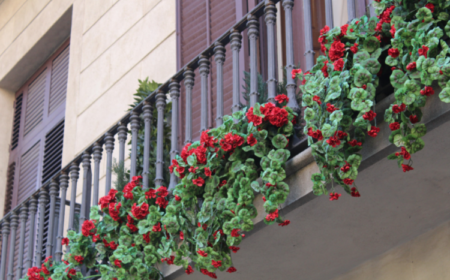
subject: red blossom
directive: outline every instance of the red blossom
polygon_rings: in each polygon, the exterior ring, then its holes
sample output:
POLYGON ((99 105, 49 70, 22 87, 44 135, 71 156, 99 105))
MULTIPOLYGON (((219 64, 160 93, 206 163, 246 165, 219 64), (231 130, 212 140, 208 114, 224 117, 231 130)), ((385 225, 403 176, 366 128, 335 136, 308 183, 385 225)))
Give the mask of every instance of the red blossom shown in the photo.
POLYGON ((351 196, 354 197, 360 197, 360 194, 355 187, 352 187, 351 190, 351 196))
POLYGON ((396 30, 395 25, 392 25, 390 31, 390 35, 391 33, 392 38, 396 38, 395 37, 396 30))
POLYGON ((277 224, 282 227, 286 226, 290 224, 290 220, 287 220, 283 221, 284 222, 277 224))
POLYGON ((68 272, 68 277, 71 278, 71 276, 75 276, 76 274, 76 270, 74 269, 70 269, 68 272))
POLYGON ((147 203, 143 203, 139 208, 135 202, 134 204, 131 211, 134 217, 139 220, 145 218, 149 213, 149 206, 147 203))
POLYGON ((421 95, 428 96, 430 96, 434 94, 435 93, 434 89, 430 86, 424 86, 426 87, 422 90, 420 90, 421 95))
POLYGON ((350 46, 350 51, 355 54, 358 52, 358 43, 354 43, 354 44, 351 48, 350 46))
POLYGON ((159 222, 158 224, 154 225, 152 229, 153 232, 160 232, 161 231, 161 227, 159 222))
POLYGON ((294 69, 291 71, 292 79, 295 79, 297 74, 298 74, 302 73, 302 70, 300 69, 294 69))
POLYGON ((421 57, 422 55, 426 58, 427 58, 427 54, 429 49, 427 46, 423 45, 422 48, 421 47, 418 51, 418 53, 421 57))
POLYGON ((338 200, 341 195, 342 194, 336 193, 330 193, 329 195, 329 199, 330 201, 337 200, 338 200))
POLYGON ((388 55, 394 58, 397 58, 400 54, 399 50, 397 48, 393 49, 395 48, 390 48, 388 51, 388 55))
POLYGON ((339 108, 337 108, 333 105, 329 103, 327 103, 326 106, 327 106, 326 110, 330 113, 332 113, 337 110, 339 110, 339 108))
POLYGON ((345 44, 343 43, 338 39, 336 39, 331 45, 329 53, 329 56, 331 60, 333 62, 343 57, 345 49, 345 44))
POLYGON ((114 265, 117 267, 121 268, 122 266, 122 261, 117 259, 114 261, 114 265))
POLYGON ((229 247, 229 248, 233 253, 237 253, 239 251, 240 247, 232 246, 229 247))
POLYGON ((397 114, 402 112, 406 110, 406 106, 403 102, 401 105, 393 105, 392 109, 393 113, 396 113, 397 114))
POLYGON ((216 268, 218 268, 222 266, 222 261, 219 260, 219 261, 212 260, 211 264, 216 268))
POLYGON ((231 273, 235 272, 238 270, 236 268, 232 266, 233 267, 229 267, 226 272, 231 273))
POLYGON ((186 268, 185 273, 189 275, 193 273, 194 271, 192 267, 190 266, 192 265, 188 265, 187 270, 186 268))
POLYGON ((120 219, 119 215, 119 211, 121 207, 121 202, 117 203, 118 204, 113 203, 109 204, 109 213, 111 217, 114 221, 119 221, 120 219))
POLYGON ((319 96, 315 95, 313 98, 313 101, 317 102, 320 106, 322 103, 319 96))
POLYGON ((337 137, 333 136, 334 137, 331 137, 327 140, 326 141, 328 144, 334 148, 340 145, 341 143, 339 139, 337 137))
POLYGON ((410 63, 409 63, 406 68, 407 70, 411 71, 415 70, 417 66, 415 61, 410 63))
POLYGON ((164 198, 162 197, 158 197, 156 200, 155 204, 159 205, 160 208, 166 208, 169 202, 164 198))
POLYGON ((389 123, 389 127, 391 130, 392 131, 398 130, 400 128, 400 124, 398 122, 394 122, 390 124, 389 123))
POLYGON ((350 141, 349 140, 348 144, 353 147, 358 146, 362 146, 362 142, 359 142, 355 139, 354 139, 350 141))
POLYGON ((254 125, 257 126, 261 124, 262 124, 262 118, 253 114, 253 107, 252 107, 247 111, 246 116, 247 118, 249 123, 252 122, 253 122, 254 125))
POLYGON ((150 232, 146 233, 148 234, 143 234, 143 238, 144 240, 147 244, 150 243, 151 239, 150 241, 150 232))
POLYGON ((346 163, 341 169, 341 171, 345 173, 349 171, 351 167, 351 166, 347 161, 346 163))
POLYGON ((213 136, 209 136, 208 133, 209 130, 206 130, 202 132, 200 139, 200 143, 204 145, 206 147, 210 147, 214 148, 214 144, 217 143, 217 140, 214 139, 213 136))
POLYGON ((181 201, 182 200, 180 196, 176 195, 174 196, 176 201, 181 201))
POLYGON ((427 8, 432 12, 430 13, 434 13, 434 8, 435 8, 434 4, 430 3, 428 3, 424 6, 427 8))
POLYGON ((100 235, 98 233, 97 235, 93 235, 92 238, 92 242, 94 242, 94 243, 98 241, 100 239, 100 235))
POLYGON ((367 112, 363 115, 363 117, 364 119, 369 121, 373 121, 377 114, 371 110, 367 112))
POLYGON ((308 131, 307 135, 312 137, 318 140, 319 141, 323 140, 323 136, 321 131, 318 129, 315 131, 313 131, 311 127, 308 130, 308 131))
POLYGON ((376 137, 379 132, 380 132, 380 128, 373 126, 371 126, 371 130, 369 132, 368 130, 368 135, 372 137, 376 137))
POLYGON ((410 166, 411 165, 402 164, 402 166, 403 172, 407 172, 412 170, 415 169, 410 166))
POLYGON ((349 26, 349 24, 344 24, 346 25, 342 25, 341 28, 341 34, 338 36, 342 37, 346 35, 347 35, 347 31, 349 26))
POLYGON ((199 186, 197 187, 202 187, 205 181, 204 180, 202 177, 198 177, 197 179, 192 179, 193 184, 199 186))
POLYGON ((267 214, 266 218, 265 219, 270 222, 270 221, 274 221, 275 219, 279 217, 278 209, 277 209, 272 213, 267 214))
POLYGON ((401 152, 396 152, 395 154, 397 157, 401 155, 405 160, 409 160, 411 157, 410 153, 407 151, 405 147, 401 147, 401 152))
POLYGON ((65 237, 66 238, 62 238, 61 243, 63 245, 69 245, 69 239, 65 237))
POLYGON ((419 120, 417 116, 418 115, 410 115, 409 118, 412 124, 414 124, 418 122, 419 122, 419 120))
POLYGON ((284 94, 280 94, 276 96, 275 99, 279 104, 282 104, 284 102, 289 102, 289 98, 284 94))
POLYGON ((322 72, 325 78, 327 78, 329 76, 327 68, 328 66, 327 67, 328 63, 328 60, 326 60, 325 62, 324 60, 324 65, 321 69, 322 72))
POLYGON ((149 189, 146 193, 145 191, 145 195, 146 199, 149 199, 156 198, 156 193, 155 189, 149 189))
POLYGON ((347 185, 352 185, 354 181, 353 179, 347 178, 342 181, 347 185))
POLYGON ((93 222, 90 220, 85 220, 82 225, 82 233, 84 236, 88 236, 93 235, 95 234, 94 229, 95 231, 95 226, 93 222))
POLYGON ((101 198, 100 197, 99 204, 101 209, 103 209, 108 207, 110 203, 112 203, 116 202, 116 200, 115 196, 118 191, 114 189, 111 189, 108 194, 108 195, 101 198))
POLYGON ((161 186, 157 189, 156 190, 156 194, 159 196, 164 198, 165 197, 169 194, 167 190, 167 187, 163 186, 161 186))
POLYGON ((217 279, 217 275, 214 273, 210 272, 206 269, 202 269, 200 270, 202 274, 206 275, 214 279, 217 279))
POLYGON ((79 262, 77 263, 81 264, 83 263, 84 257, 83 256, 75 256, 74 258, 76 262, 79 262))
POLYGON ((209 256, 208 255, 205 251, 201 250, 198 250, 197 252, 200 256, 205 257, 209 256))
POLYGON ((337 60, 333 63, 334 67, 334 71, 342 71, 344 66, 344 60, 341 58, 337 60))
POLYGON ((239 237, 240 236, 239 233, 239 229, 233 229, 231 232, 231 236, 234 237, 239 237))

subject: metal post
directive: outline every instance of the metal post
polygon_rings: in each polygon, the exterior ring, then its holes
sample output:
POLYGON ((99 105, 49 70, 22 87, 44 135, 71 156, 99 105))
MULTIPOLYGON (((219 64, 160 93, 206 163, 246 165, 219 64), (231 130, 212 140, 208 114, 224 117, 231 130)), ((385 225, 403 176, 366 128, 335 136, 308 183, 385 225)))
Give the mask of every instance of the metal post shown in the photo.
POLYGON ((119 128, 118 126, 118 131, 119 149, 119 163, 122 163, 123 165, 125 158, 125 141, 126 143, 128 129, 127 128, 127 123, 123 122, 121 122, 119 128))
POLYGON ((326 25, 330 27, 331 30, 334 26, 333 17, 333 13, 332 0, 325 0, 325 5, 326 21, 326 25))
MULTIPOLYGON (((56 209, 56 198, 58 194, 59 189, 58 187, 58 183, 54 180, 52 180, 50 184, 49 192, 50 196, 50 216, 48 230, 47 238, 46 251, 46 257, 48 257, 52 255, 53 239, 53 229, 55 225, 54 224, 54 217, 56 209)), ((63 203, 61 200, 61 204, 63 203)))
POLYGON ((43 239, 44 230, 45 214, 45 209, 48 202, 48 191, 44 188, 42 188, 39 192, 39 196, 38 200, 39 204, 39 221, 38 238, 37 242, 36 259, 36 265, 40 266, 42 262, 43 239))
MULTIPOLYGON (((111 188, 112 174, 112 155, 114 148, 114 140, 115 142, 114 136, 112 133, 108 132, 107 134, 106 132, 105 143, 105 148, 107 155, 106 162, 106 166, 105 187, 105 194, 106 196, 109 192, 111 188)), ((119 136, 119 140, 120 142, 120 138, 119 136)), ((126 138, 126 133, 125 136, 126 138)))
MULTIPOLYGON (((287 74, 286 76, 287 82, 286 87, 289 100, 287 105, 296 112, 299 113, 300 109, 296 99, 296 84, 294 79, 292 78, 291 73, 294 68, 294 56, 293 33, 292 12, 294 1, 292 0, 283 0, 283 6, 285 11, 286 45, 286 63, 287 61, 286 70, 287 74)), ((310 0, 304 0, 305 32, 305 39, 306 49, 312 51, 312 40, 311 25, 310 4, 310 0), (305 13, 305 5, 308 9, 305 13), (310 19, 306 19, 306 13, 308 18, 310 19), (311 46, 310 48, 307 46, 311 46)), ((306 65, 307 71, 313 67, 314 59, 314 54, 310 52, 310 55, 306 57, 306 65)))
POLYGON ((164 182, 163 171, 164 165, 163 158, 164 124, 164 110, 166 102, 166 97, 165 92, 159 91, 156 96, 156 105, 158 113, 157 126, 157 153, 156 166, 155 187, 163 186, 164 182))
POLYGON ((132 132, 131 151, 131 156, 130 177, 130 182, 132 179, 132 177, 136 176, 137 153, 138 139, 138 135, 140 124, 140 120, 139 113, 137 112, 132 112, 131 116, 130 127, 132 132))
POLYGON ((186 68, 184 71, 184 81, 186 92, 186 118, 185 139, 185 144, 193 142, 192 141, 192 90, 194 85, 195 77, 194 73, 190 68, 186 68))
POLYGON ((7 280, 12 280, 14 277, 14 270, 13 272, 14 264, 15 245, 16 237, 16 232, 18 225, 18 215, 14 212, 12 212, 10 219, 11 232, 10 245, 8 265, 8 269, 7 280))
POLYGON ((93 149, 94 169, 94 176, 93 197, 92 204, 93 206, 98 204, 99 200, 99 189, 100 169, 100 164, 102 157, 103 150, 102 145, 101 143, 97 142, 94 145, 93 149))
POLYGON ((5 219, 2 223, 2 229, 1 227, 2 235, 2 256, 5 256, 1 258, 0 271, 0 277, 2 277, 3 278, 5 274, 7 257, 6 256, 7 255, 8 239, 10 231, 10 225, 9 220, 5 219))
POLYGON ((348 22, 352 21, 355 17, 356 19, 356 9, 354 0, 347 0, 348 16, 348 22))
POLYGON ((20 209, 20 213, 19 217, 20 221, 20 234, 19 247, 18 264, 16 272, 17 278, 18 279, 22 278, 22 272, 24 267, 23 265, 25 238, 26 228, 26 224, 28 217, 28 207, 27 205, 23 205, 20 209))
POLYGON ((148 176, 149 172, 149 159, 150 153, 151 127, 151 123, 153 112, 153 107, 151 103, 147 102, 146 101, 143 107, 144 129, 144 149, 143 154, 144 152, 143 159, 143 189, 148 189, 149 187, 149 180, 148 176))
POLYGON ((230 45, 232 52, 233 60, 232 58, 233 64, 233 96, 232 113, 236 112, 240 110, 240 76, 239 57, 239 53, 241 46, 241 42, 242 36, 238 30, 234 30, 230 35, 230 45))
POLYGON ((89 179, 89 175, 88 173, 90 169, 91 159, 91 154, 85 151, 82 155, 83 178, 82 202, 81 204, 80 217, 79 230, 81 231, 82 226, 83 222, 89 218, 89 212, 87 212, 87 205, 90 205, 90 201, 88 201, 88 192, 88 188, 90 184, 89 179))
POLYGON ((35 231, 36 214, 37 210, 37 201, 36 197, 32 196, 29 202, 30 225, 29 235, 28 246, 27 260, 25 262, 25 270, 33 266, 33 262, 35 234, 33 234, 35 231))
POLYGON ((68 181, 69 177, 68 176, 64 171, 59 178, 61 194, 60 199, 60 208, 59 215, 58 228, 57 241, 56 254, 55 252, 56 257, 56 261, 59 262, 61 261, 63 253, 62 250, 62 245, 61 243, 63 238, 64 230, 65 207, 66 196, 66 192, 68 187, 68 181))
POLYGON ((249 38, 250 52, 250 107, 253 107, 258 101, 258 83, 257 78, 258 80, 257 59, 257 41, 259 34, 259 24, 257 19, 254 15, 249 15, 247 19, 247 26, 248 28, 247 33, 249 38))
MULTIPOLYGON (((180 86, 177 80, 172 79, 171 84, 170 82, 169 88, 170 96, 172 100, 172 120, 171 143, 171 148, 170 155, 171 161, 176 158, 179 153, 178 148, 178 101, 180 94, 180 86)), ((170 179, 169 189, 174 189, 178 181, 178 177, 172 172, 170 179)))
POLYGON ((275 57, 276 53, 275 48, 275 32, 276 14, 277 10, 274 3, 266 0, 265 13, 265 20, 267 27, 267 35, 268 67, 268 79, 267 83, 268 93, 268 102, 274 103, 275 101, 277 82, 275 74, 276 74, 275 64, 275 57))
POLYGON ((209 68, 210 62, 208 57, 204 55, 203 54, 200 58, 199 63, 199 70, 201 78, 201 128, 200 133, 208 129, 208 82, 209 68))
POLYGON ((76 197, 77 181, 79 177, 79 170, 78 163, 74 161, 71 165, 70 170, 70 177, 72 186, 71 191, 71 197, 69 215, 69 222, 68 229, 71 230, 75 230, 74 223, 75 211, 76 197))
POLYGON ((214 48, 214 52, 217 72, 216 76, 217 78, 217 94, 216 113, 217 117, 216 118, 216 127, 222 125, 224 112, 223 113, 224 108, 223 99, 223 66, 225 59, 225 49, 222 43, 218 42, 217 41, 214 48))

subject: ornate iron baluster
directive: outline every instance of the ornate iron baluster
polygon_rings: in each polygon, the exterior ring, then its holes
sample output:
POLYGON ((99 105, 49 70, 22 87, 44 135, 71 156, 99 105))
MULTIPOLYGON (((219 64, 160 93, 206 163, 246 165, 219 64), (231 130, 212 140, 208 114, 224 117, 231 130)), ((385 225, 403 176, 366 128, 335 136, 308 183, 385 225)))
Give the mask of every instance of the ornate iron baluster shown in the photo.
POLYGON ((208 57, 204 55, 203 54, 200 58, 199 63, 199 70, 201 78, 201 128, 200 133, 208 129, 208 79, 210 62, 208 57))
POLYGON ((143 161, 143 189, 148 189, 149 187, 149 180, 148 176, 149 170, 149 159, 150 153, 151 123, 153 111, 153 107, 151 103, 145 101, 145 105, 143 107, 144 129, 144 149, 143 154, 144 152, 143 161))
MULTIPOLYGON (((169 88, 170 96, 172 100, 172 120, 171 143, 171 149, 170 154, 171 162, 175 159, 177 154, 179 154, 178 147, 178 101, 180 94, 180 86, 177 80, 172 79, 171 84, 170 82, 169 88)), ((178 183, 178 179, 174 173, 171 173, 170 180, 169 189, 174 189, 177 183, 178 183)))
POLYGON ((217 114, 216 121, 216 127, 222 125, 223 121, 224 108, 223 101, 223 66, 225 59, 225 50, 224 46, 220 42, 216 42, 214 49, 215 60, 216 64, 217 76, 217 91, 216 114, 217 114))
POLYGON ((53 238, 54 216, 55 215, 56 207, 56 198, 58 194, 59 188, 58 189, 58 184, 53 178, 52 180, 49 188, 50 200, 50 214, 49 221, 47 238, 46 251, 46 257, 52 256, 53 238))
POLYGON ((157 149, 156 170, 155 183, 155 187, 158 187, 164 184, 163 171, 164 163, 163 158, 164 124, 164 110, 166 102, 166 95, 161 90, 156 96, 156 105, 158 113, 157 126, 157 149))
POLYGON ((118 126, 118 131, 119 149, 119 163, 124 163, 125 159, 125 141, 126 143, 128 129, 127 128, 127 123, 123 122, 121 122, 119 128, 118 126))
MULTIPOLYGON (((2 223, 2 229, 1 227, 2 235, 2 256, 6 256, 7 255, 8 239, 10 231, 10 225, 9 220, 5 219, 2 223)), ((3 257, 1 258, 0 271, 0 277, 4 278, 5 273, 7 257, 3 257)))
POLYGON ((8 280, 12 280, 14 277, 14 273, 13 269, 14 265, 15 243, 16 237, 16 232, 18 225, 18 215, 14 212, 11 213, 10 222, 11 231, 10 234, 11 234, 10 239, 10 247, 8 261, 8 271, 7 278, 8 280))
POLYGON ((190 68, 186 68, 184 72, 184 81, 186 92, 186 108, 185 106, 186 114, 186 118, 185 139, 185 144, 190 143, 192 143, 192 90, 194 85, 195 77, 194 73, 190 68))
MULTIPOLYGON (((112 180, 112 155, 114 148, 114 140, 115 142, 114 136, 112 133, 108 132, 107 134, 106 132, 105 143, 105 149, 107 154, 106 159, 106 166, 105 187, 105 194, 106 196, 109 192, 111 188, 112 180)), ((120 136, 119 139, 120 141, 120 136)))
POLYGON ((39 221, 38 238, 37 242, 36 259, 36 265, 39 266, 41 265, 42 261, 43 238, 44 231, 45 211, 46 205, 48 202, 48 191, 44 188, 42 188, 39 192, 39 196, 38 200, 39 204, 39 221))
POLYGON ((88 207, 86 206, 90 205, 90 201, 88 201, 88 192, 91 190, 88 190, 90 184, 89 180, 89 176, 88 172, 90 171, 91 160, 91 156, 88 152, 84 152, 82 155, 83 178, 83 183, 82 200, 80 213, 80 217, 79 230, 81 231, 82 226, 83 222, 89 218, 89 212, 87 211, 88 207))
MULTIPOLYGON (((32 233, 35 232, 36 215, 37 209, 37 205, 38 201, 36 197, 32 196, 29 202, 30 225, 30 231, 28 232, 32 233)), ((27 259, 25 262, 25 270, 33 266, 33 262, 34 248, 35 235, 30 233, 28 243, 28 248, 27 259)))
POLYGON ((277 82, 275 74, 276 72, 275 66, 276 68, 275 57, 276 54, 275 49, 275 32, 276 14, 277 10, 274 3, 271 1, 266 1, 265 12, 265 20, 267 27, 267 40, 268 62, 268 79, 267 83, 268 91, 268 102, 274 103, 275 101, 277 82))
POLYGON ((139 113, 137 112, 132 112, 130 120, 130 126, 132 134, 131 149, 131 156, 130 177, 130 182, 134 176, 136 176, 137 153, 138 139, 138 135, 140 124, 140 120, 139 113))
POLYGON ((63 238, 64 230, 65 207, 66 195, 66 194, 68 186, 68 179, 69 179, 68 175, 64 172, 62 172, 62 173, 59 180, 61 193, 60 198, 61 199, 60 204, 59 218, 58 225, 57 244, 56 251, 55 256, 56 254, 56 262, 61 261, 63 253, 62 250, 62 245, 61 243, 63 238))
POLYGON ((242 36, 238 30, 234 30, 230 35, 230 46, 232 51, 233 69, 233 100, 232 111, 233 113, 238 111, 241 109, 240 104, 240 74, 239 57, 239 53, 241 46, 241 42, 242 36))
POLYGON ((71 165, 70 170, 70 177, 72 186, 71 191, 71 197, 69 215, 69 222, 68 229, 71 230, 75 230, 74 223, 75 211, 76 197, 77 181, 79 177, 79 170, 78 163, 74 161, 71 165))
POLYGON ((93 193, 92 206, 97 205, 97 204, 99 200, 99 189, 100 169, 100 164, 102 157, 103 147, 102 149, 102 144, 98 142, 97 141, 94 145, 93 149, 94 169, 94 176, 93 193))
POLYGON ((258 84, 257 80, 258 76, 257 63, 257 40, 259 36, 259 24, 257 19, 254 15, 249 15, 247 19, 248 19, 247 24, 248 29, 247 33, 249 38, 250 50, 250 106, 253 107, 257 103, 258 99, 258 84))
POLYGON ((22 272, 24 267, 23 264, 23 259, 25 238, 26 228, 26 224, 28 217, 28 207, 27 205, 23 205, 20 209, 20 217, 19 215, 20 223, 20 234, 19 247, 18 264, 16 272, 17 277, 19 280, 22 276, 22 272))

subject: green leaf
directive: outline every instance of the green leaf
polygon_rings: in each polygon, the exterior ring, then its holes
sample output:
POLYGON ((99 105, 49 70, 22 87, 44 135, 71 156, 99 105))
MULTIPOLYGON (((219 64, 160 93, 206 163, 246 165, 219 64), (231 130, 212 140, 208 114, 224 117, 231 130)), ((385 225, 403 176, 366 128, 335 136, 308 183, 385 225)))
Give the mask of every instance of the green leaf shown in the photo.
POLYGON ((190 166, 196 166, 197 160, 197 158, 195 154, 191 154, 193 155, 188 156, 187 161, 190 166))
POLYGON ((380 44, 379 40, 375 37, 374 36, 370 36, 366 38, 363 44, 363 46, 366 51, 370 53, 375 51, 375 50, 379 48, 380 44))
POLYGON ((281 134, 278 134, 272 138, 272 143, 275 148, 280 149, 287 147, 288 141, 285 136, 281 134))
POLYGON ((427 133, 427 129, 425 125, 426 124, 416 124, 413 129, 412 128, 411 134, 414 135, 418 137, 422 137, 423 136, 427 133))
POLYGON ((449 103, 450 103, 450 88, 447 87, 445 88, 440 92, 439 97, 440 98, 442 102, 449 103))

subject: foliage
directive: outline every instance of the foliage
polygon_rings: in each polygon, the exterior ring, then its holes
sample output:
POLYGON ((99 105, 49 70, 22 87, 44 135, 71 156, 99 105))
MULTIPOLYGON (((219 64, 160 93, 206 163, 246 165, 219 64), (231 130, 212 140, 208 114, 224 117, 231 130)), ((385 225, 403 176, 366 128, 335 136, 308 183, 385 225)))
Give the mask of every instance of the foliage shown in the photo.
POLYGON ((366 134, 375 138, 380 130, 376 125, 376 115, 371 108, 375 106, 375 95, 381 73, 390 72, 390 83, 394 87, 395 102, 385 112, 385 119, 392 131, 389 140, 402 150, 387 157, 396 160, 404 172, 412 170, 411 155, 423 149, 424 141, 420 138, 426 134, 426 126, 419 123, 422 118, 422 108, 425 104, 428 96, 434 94, 434 90, 431 86, 435 80, 443 89, 439 96, 443 102, 450 103, 450 64, 449 49, 447 43, 450 27, 449 16, 450 2, 442 0, 377 0, 373 2, 379 17, 354 19, 349 24, 329 30, 327 26, 321 30, 320 42, 323 55, 317 59, 317 63, 310 72, 303 73, 299 70, 292 71, 302 82, 303 100, 302 105, 307 107, 304 113, 306 122, 305 131, 320 172, 312 175, 314 193, 318 195, 330 193, 330 200, 336 200, 341 196, 332 189, 331 194, 325 187, 332 182, 342 185, 346 192, 356 197, 360 195, 354 183, 362 157, 359 153, 364 143, 366 134))

